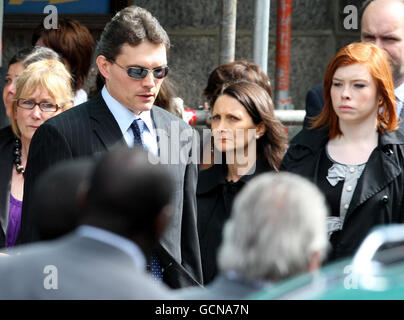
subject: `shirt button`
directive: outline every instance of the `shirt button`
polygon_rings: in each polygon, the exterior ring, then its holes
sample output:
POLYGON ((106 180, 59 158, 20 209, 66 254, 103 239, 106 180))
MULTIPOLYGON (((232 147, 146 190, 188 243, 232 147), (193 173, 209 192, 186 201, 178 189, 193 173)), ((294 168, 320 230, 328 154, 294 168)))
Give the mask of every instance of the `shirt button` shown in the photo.
POLYGON ((345 204, 344 207, 345 210, 348 210, 349 206, 349 204, 345 204))
POLYGON ((352 191, 352 186, 347 186, 346 190, 349 192, 352 191))
POLYGON ((355 168, 354 167, 350 167, 349 171, 352 173, 356 172, 355 171, 355 168))

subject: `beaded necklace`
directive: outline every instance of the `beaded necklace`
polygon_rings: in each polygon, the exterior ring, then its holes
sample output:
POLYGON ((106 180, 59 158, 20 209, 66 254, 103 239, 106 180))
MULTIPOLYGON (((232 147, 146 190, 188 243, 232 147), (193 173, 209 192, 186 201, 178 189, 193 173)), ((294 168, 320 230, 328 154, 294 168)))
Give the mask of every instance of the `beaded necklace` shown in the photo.
POLYGON ((14 157, 13 161, 17 172, 20 173, 24 174, 25 170, 25 169, 23 165, 21 165, 21 150, 22 146, 21 141, 19 138, 15 138, 13 153, 13 157, 14 157))

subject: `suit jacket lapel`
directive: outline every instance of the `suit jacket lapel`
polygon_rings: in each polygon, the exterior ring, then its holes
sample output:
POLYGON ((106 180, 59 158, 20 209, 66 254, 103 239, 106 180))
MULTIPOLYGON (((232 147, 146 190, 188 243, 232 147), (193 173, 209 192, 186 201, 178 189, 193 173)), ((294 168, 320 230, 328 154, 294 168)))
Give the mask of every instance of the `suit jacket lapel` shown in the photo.
POLYGON ((92 103, 89 105, 89 109, 90 123, 95 134, 100 140, 104 146, 108 150, 117 145, 125 145, 125 140, 124 142, 123 136, 118 124, 110 111, 102 97, 101 92, 92 99, 92 103))
MULTIPOLYGON (((154 106, 151 110, 151 116, 155 126, 158 146, 158 151, 161 164, 166 164, 170 163, 171 148, 172 146, 170 142, 171 133, 170 130, 170 123, 169 118, 166 117, 159 107, 154 106)), ((179 142, 179 138, 175 141, 179 142)))

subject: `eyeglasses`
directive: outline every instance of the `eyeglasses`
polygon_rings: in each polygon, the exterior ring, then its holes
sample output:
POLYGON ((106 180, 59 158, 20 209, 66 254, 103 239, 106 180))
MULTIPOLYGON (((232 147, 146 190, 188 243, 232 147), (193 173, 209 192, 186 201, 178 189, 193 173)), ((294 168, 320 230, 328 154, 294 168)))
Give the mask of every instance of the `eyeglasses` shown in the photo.
POLYGON ((143 79, 147 76, 150 71, 153 73, 154 78, 158 79, 162 79, 167 76, 169 70, 168 66, 161 67, 157 67, 157 68, 151 70, 143 67, 131 67, 125 68, 120 65, 114 61, 110 61, 115 64, 119 67, 127 72, 128 76, 134 79, 138 80, 143 79))
POLYGON ((38 103, 34 101, 28 100, 23 98, 19 98, 18 100, 17 98, 17 106, 20 107, 24 109, 31 110, 37 105, 38 105, 41 111, 48 112, 56 112, 60 107, 56 104, 49 103, 45 102, 38 103))

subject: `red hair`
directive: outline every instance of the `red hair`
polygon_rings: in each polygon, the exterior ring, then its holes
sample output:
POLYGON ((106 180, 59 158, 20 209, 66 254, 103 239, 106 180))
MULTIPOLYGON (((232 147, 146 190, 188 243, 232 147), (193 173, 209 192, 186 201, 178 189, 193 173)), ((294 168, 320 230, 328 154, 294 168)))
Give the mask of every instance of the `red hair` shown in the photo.
POLYGON ((329 136, 331 139, 342 134, 339 125, 339 120, 332 106, 331 93, 330 94, 334 74, 338 68, 358 63, 366 66, 375 82, 378 94, 381 99, 380 107, 382 108, 382 112, 377 112, 377 123, 378 131, 382 133, 386 130, 396 130, 398 127, 395 104, 394 86, 389 59, 384 50, 371 43, 361 42, 350 44, 342 48, 334 57, 329 64, 324 79, 323 93, 325 102, 322 112, 315 118, 311 128, 329 127, 329 136))

